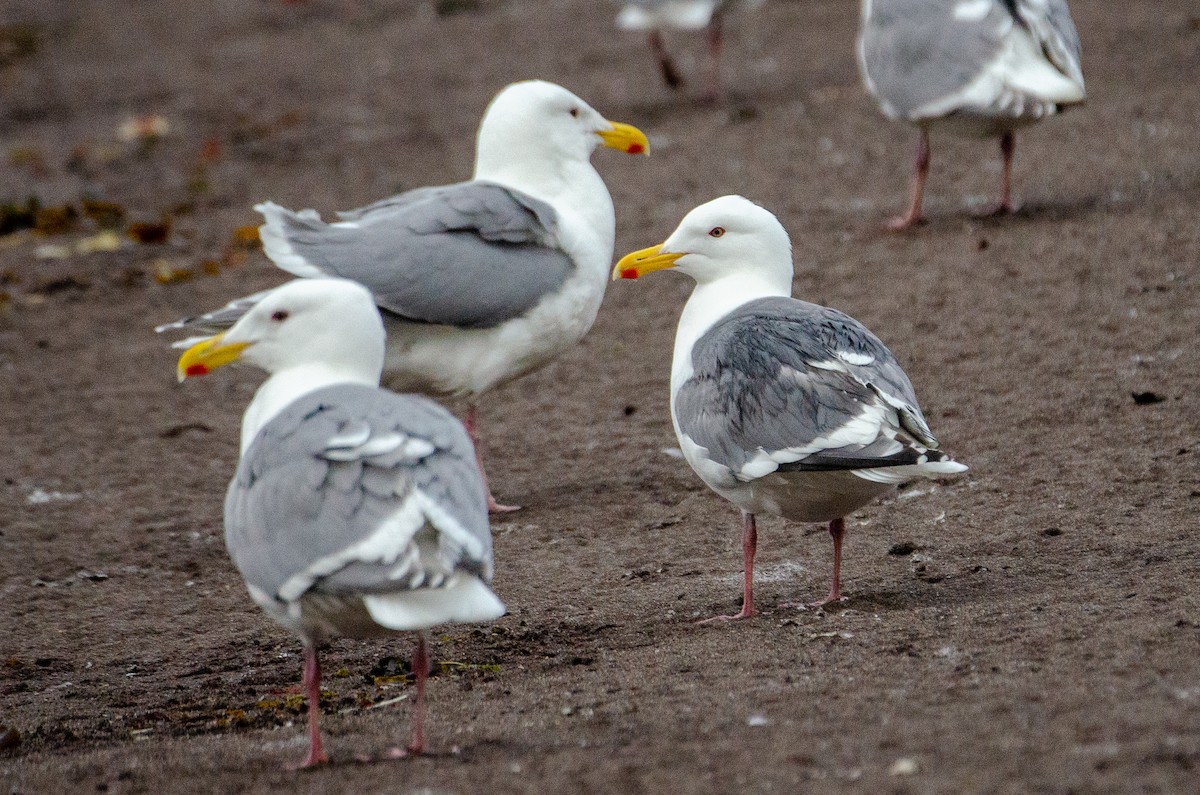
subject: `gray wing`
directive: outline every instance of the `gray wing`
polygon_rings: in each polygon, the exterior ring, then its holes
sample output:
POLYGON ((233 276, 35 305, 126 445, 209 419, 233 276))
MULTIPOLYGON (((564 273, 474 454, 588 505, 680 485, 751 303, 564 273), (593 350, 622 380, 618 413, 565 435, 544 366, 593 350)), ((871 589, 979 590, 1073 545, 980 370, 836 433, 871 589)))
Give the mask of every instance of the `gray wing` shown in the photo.
POLYGON ((682 433, 740 480, 750 480, 777 469, 796 470, 858 469, 910 465, 943 458, 920 410, 911 383, 890 351, 866 328, 842 312, 789 298, 768 298, 750 302, 723 319, 698 340, 692 351, 693 374, 675 395, 675 415, 682 433))
POLYGON ((871 0, 859 33, 859 63, 868 91, 878 99, 886 115, 892 118, 914 120, 921 108, 959 92, 971 82, 984 67, 996 59, 1004 45, 1004 36, 1013 24, 1012 0, 993 2, 981 18, 955 16, 954 7, 967 4, 966 0, 871 0))
POLYGON ((264 427, 243 458, 227 492, 225 508, 226 546, 249 586, 282 602, 292 602, 311 590, 326 593, 382 594, 440 585, 452 572, 462 569, 489 581, 493 564, 484 489, 465 430, 448 412, 426 399, 359 385, 342 385, 322 389, 300 398, 264 427))
POLYGON ((572 272, 575 264, 559 245, 557 215, 550 205, 499 185, 476 181, 413 190, 344 214, 338 223, 325 224, 314 211, 293 212, 268 202, 257 206, 267 219, 260 230, 266 252, 280 267, 300 276, 331 275, 357 280, 372 290, 381 309, 408 320, 477 328, 491 327, 524 314, 548 294, 558 290, 572 272))

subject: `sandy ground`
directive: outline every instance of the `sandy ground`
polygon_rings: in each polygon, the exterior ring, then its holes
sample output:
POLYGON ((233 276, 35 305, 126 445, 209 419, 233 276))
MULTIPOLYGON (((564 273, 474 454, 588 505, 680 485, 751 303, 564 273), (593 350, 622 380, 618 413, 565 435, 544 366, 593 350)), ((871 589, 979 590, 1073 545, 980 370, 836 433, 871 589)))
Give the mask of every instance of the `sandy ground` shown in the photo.
MULTIPOLYGON (((0 476, 0 763, 2 792, 518 792, 1187 793, 1200 781, 1200 553, 1198 547, 1200 248, 1200 9, 1190 0, 1072 2, 1084 45, 1090 105, 1018 137, 1016 217, 982 222, 970 213, 995 191, 1000 163, 994 143, 935 139, 927 225, 902 237, 877 231, 905 202, 913 131, 883 121, 859 85, 852 57, 856 2, 776 0, 730 26, 728 100, 712 107, 662 88, 642 39, 614 32, 609 4, 577 0, 448 2, 218 0, 207 2, 5 2, 0 15, 0 201, 81 208, 84 197, 118 203, 127 223, 173 221, 165 240, 94 252, 98 222, 80 215, 64 233, 0 236, 0 476), (527 507, 494 521, 498 590, 511 612, 492 626, 448 628, 434 635, 428 757, 370 765, 352 761, 404 740, 412 703, 403 676, 412 641, 333 643, 326 655, 325 725, 335 766, 301 774, 281 769, 304 752, 298 643, 253 606, 222 547, 221 500, 236 461, 239 417, 260 376, 240 370, 176 386, 173 355, 152 326, 283 281, 261 252, 239 248, 233 231, 258 219, 249 207, 263 198, 326 212, 469 174, 474 129, 487 100, 505 83, 534 75, 566 84, 607 115, 648 131, 652 158, 596 153, 617 205, 618 254, 661 241, 692 205, 738 191, 777 211, 795 240, 796 295, 844 309, 878 332, 906 365, 942 445, 973 469, 957 482, 913 488, 851 517, 843 602, 823 612, 782 609, 778 603, 825 593, 832 551, 822 528, 763 521, 758 574, 761 617, 723 627, 692 622, 739 605, 738 517, 675 457, 666 399, 672 332, 689 283, 672 274, 612 286, 591 336, 551 366, 492 395, 484 404, 496 494, 527 507), (122 141, 117 131, 128 118, 159 114, 170 128, 158 141, 122 141)), ((702 39, 675 36, 685 73, 701 74, 702 39)))

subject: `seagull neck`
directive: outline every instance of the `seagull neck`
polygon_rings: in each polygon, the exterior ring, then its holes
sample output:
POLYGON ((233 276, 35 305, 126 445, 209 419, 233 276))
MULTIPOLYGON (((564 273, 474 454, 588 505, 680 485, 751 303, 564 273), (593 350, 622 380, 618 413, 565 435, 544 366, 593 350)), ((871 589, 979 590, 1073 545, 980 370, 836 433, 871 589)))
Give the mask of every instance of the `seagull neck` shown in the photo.
POLYGON ((380 373, 375 373, 374 378, 367 374, 320 363, 312 363, 286 368, 271 375, 259 388, 243 416, 241 443, 241 451, 243 455, 263 427, 294 401, 307 394, 322 388, 343 384, 361 384, 374 387, 379 385, 380 373))

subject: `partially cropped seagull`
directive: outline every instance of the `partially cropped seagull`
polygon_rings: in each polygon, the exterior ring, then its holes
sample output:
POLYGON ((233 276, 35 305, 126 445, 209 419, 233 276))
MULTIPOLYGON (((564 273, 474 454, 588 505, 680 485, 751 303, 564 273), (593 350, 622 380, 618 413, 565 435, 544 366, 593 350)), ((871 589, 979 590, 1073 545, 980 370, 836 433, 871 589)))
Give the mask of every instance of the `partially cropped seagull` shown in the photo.
MULTIPOLYGON (((474 177, 467 182, 416 189, 340 215, 341 221, 326 224, 313 209, 294 212, 268 201, 255 206, 267 219, 259 230, 267 255, 282 269, 301 277, 340 276, 370 287, 384 318, 388 339, 385 367, 387 385, 399 391, 468 396, 467 428, 479 448, 478 396, 547 363, 582 338, 593 324, 606 286, 615 233, 615 211, 606 186, 589 161, 598 144, 632 154, 648 153, 647 136, 630 125, 608 121, 568 89, 541 80, 510 84, 494 98, 479 126, 474 177)), ((193 328, 211 332, 226 327, 260 296, 249 296, 215 312, 163 326, 158 330, 193 328)), ((491 511, 516 509, 496 502, 488 490, 491 511)))
POLYGON ((1011 173, 1016 129, 1085 102, 1085 89, 1081 66, 1081 44, 1065 0, 863 0, 858 46, 859 67, 867 90, 876 98, 886 116, 916 125, 920 131, 912 193, 908 211, 890 222, 889 228, 903 230, 920 221, 924 186, 930 163, 929 130, 934 126, 976 138, 999 136, 1003 163, 1001 194, 993 212, 1012 212, 1011 173))
POLYGON ((743 510, 744 594, 741 612, 718 620, 753 617, 753 562, 757 541, 755 514, 768 513, 799 521, 828 522, 834 545, 833 588, 822 604, 840 599, 840 567, 845 514, 913 479, 938 477, 967 470, 941 451, 922 414, 911 383, 894 356, 874 334, 845 313, 790 297, 793 274, 790 238, 774 215, 741 196, 724 196, 693 209, 663 244, 628 254, 614 266, 613 278, 634 278, 670 267, 691 276, 697 284, 684 308, 677 329, 671 377, 671 416, 685 459, 708 486, 743 510))
POLYGON ((725 14, 737 4, 751 9, 762 4, 765 0, 621 0, 624 6, 617 18, 617 26, 622 29, 646 33, 651 48, 659 64, 664 82, 672 89, 682 88, 685 81, 667 48, 663 33, 667 29, 690 31, 705 30, 708 42, 709 56, 708 75, 704 98, 711 101, 719 98, 722 92, 720 62, 723 45, 722 25, 725 14))
POLYGON ((424 692, 429 663, 425 630, 440 623, 489 621, 502 615, 505 608, 488 586, 494 572, 485 493, 466 431, 449 413, 424 397, 396 395, 378 387, 384 356, 384 330, 369 290, 342 279, 295 280, 265 294, 228 331, 194 344, 177 362, 180 381, 238 360, 254 364, 270 373, 243 415, 241 460, 225 501, 225 544, 252 597, 271 617, 300 637, 304 648, 304 681, 309 702, 310 747, 302 768, 327 761, 319 730, 320 671, 317 647, 330 636, 371 637, 415 629, 419 639, 412 666, 416 685, 411 753, 423 751, 424 692))

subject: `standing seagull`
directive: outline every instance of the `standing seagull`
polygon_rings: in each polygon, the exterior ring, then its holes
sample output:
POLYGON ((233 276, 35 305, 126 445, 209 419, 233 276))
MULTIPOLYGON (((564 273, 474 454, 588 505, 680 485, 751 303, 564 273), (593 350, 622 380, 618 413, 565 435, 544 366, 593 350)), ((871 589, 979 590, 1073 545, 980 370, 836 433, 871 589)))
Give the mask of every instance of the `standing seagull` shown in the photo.
POLYGON ((466 432, 448 412, 423 397, 395 395, 378 387, 384 356, 384 331, 369 290, 353 282, 337 279, 295 280, 267 293, 227 331, 193 345, 178 360, 180 381, 241 359, 271 373, 244 413, 240 462, 225 502, 225 543, 253 598, 272 618, 301 637, 304 648, 304 681, 308 696, 310 748, 301 768, 327 761, 319 731, 320 671, 317 648, 329 636, 372 637, 416 629, 419 639, 412 666, 417 688, 410 753, 423 751, 424 690, 429 667, 425 630, 440 623, 489 621, 504 614, 504 607, 488 586, 494 570, 484 491, 466 432))
MULTIPOLYGON (((659 64, 664 82, 672 89, 679 89, 686 83, 667 49, 662 30, 670 28, 690 31, 705 30, 709 49, 709 72, 704 97, 707 101, 715 101, 722 93, 720 62, 723 45, 722 25, 725 12, 735 5, 734 0, 622 0, 624 7, 618 15, 616 23, 619 29, 646 32, 650 46, 659 64)), ((741 5, 751 9, 761 5, 765 0, 741 0, 741 5)))
MULTIPOLYGON (((615 236, 615 213, 609 192, 589 158, 599 144, 632 154, 648 152, 647 136, 632 126, 608 121, 567 89, 539 80, 509 85, 492 101, 479 126, 474 177, 470 181, 413 190, 340 215, 341 221, 325 224, 314 210, 294 212, 268 201, 255 206, 267 219, 259 230, 267 255, 281 268, 300 277, 338 276, 355 280, 370 288, 383 315, 387 333, 386 384, 394 390, 468 396, 466 427, 480 450, 477 402, 482 393, 542 366, 579 341, 593 325, 607 283, 615 236)), ((163 326, 158 331, 191 327, 212 333, 228 326, 261 296, 240 299, 215 312, 163 326)), ((496 502, 488 490, 490 511, 516 510, 496 502)))
POLYGON ((858 52, 860 70, 868 92, 874 96, 887 117, 915 124, 920 130, 911 200, 907 212, 889 222, 889 229, 904 230, 921 221, 923 190, 930 163, 929 129, 935 125, 970 137, 999 137, 1003 163, 1001 193, 992 213, 1011 213, 1011 171, 1016 129, 1085 102, 1085 86, 1080 64, 1081 44, 1065 0, 863 0, 858 52))
POLYGON ((828 597, 814 606, 840 599, 841 548, 846 514, 903 483, 967 470, 940 451, 917 403, 913 387, 894 356, 869 330, 843 312, 790 298, 793 274, 790 239, 775 215, 740 196, 724 196, 693 209, 663 244, 631 253, 617 263, 612 278, 635 278, 658 269, 675 268, 696 280, 696 287, 684 308, 677 329, 671 377, 671 415, 684 458, 708 486, 743 510, 744 591, 742 612, 710 621, 753 617, 753 561, 757 540, 755 515, 763 512, 798 521, 828 522, 834 545, 833 583, 828 597))

